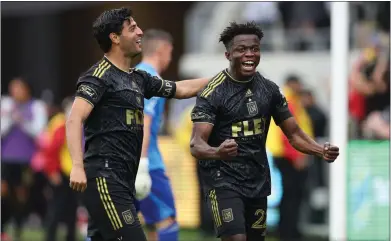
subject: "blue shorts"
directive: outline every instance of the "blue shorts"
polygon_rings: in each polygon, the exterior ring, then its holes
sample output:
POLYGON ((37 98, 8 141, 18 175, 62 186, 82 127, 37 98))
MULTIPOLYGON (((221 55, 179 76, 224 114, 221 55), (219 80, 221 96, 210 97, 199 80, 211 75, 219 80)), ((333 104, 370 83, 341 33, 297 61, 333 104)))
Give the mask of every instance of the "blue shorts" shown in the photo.
POLYGON ((137 210, 140 210, 145 220, 146 224, 151 225, 155 224, 166 219, 170 217, 175 217, 176 215, 175 205, 174 198, 170 183, 168 178, 165 173, 165 170, 160 169, 150 171, 150 175, 152 180, 152 185, 151 192, 148 197, 142 200, 137 202, 136 206, 137 210))

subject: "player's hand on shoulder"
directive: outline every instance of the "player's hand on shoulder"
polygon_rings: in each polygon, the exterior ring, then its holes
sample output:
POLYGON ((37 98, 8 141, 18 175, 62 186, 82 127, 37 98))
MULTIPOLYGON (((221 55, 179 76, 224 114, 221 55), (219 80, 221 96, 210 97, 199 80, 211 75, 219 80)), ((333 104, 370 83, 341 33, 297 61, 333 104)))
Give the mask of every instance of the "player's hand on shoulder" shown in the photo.
POLYGON ((339 148, 336 146, 330 144, 330 143, 327 142, 324 144, 323 157, 326 161, 330 163, 335 161, 336 159, 339 155, 339 148))
POLYGON ((238 149, 238 145, 234 139, 226 139, 218 148, 218 153, 222 160, 230 159, 233 157, 237 156, 238 149))
POLYGON ((84 168, 80 166, 73 166, 71 170, 70 177, 70 187, 74 190, 80 192, 84 192, 87 187, 87 180, 84 168))

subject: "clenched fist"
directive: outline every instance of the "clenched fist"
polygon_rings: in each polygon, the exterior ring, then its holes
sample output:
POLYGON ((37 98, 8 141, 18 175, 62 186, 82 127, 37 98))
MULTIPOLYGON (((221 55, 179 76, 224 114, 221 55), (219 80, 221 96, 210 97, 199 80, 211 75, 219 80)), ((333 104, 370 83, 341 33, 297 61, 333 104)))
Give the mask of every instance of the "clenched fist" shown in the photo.
POLYGON ((233 157, 237 156, 238 146, 238 145, 234 139, 226 139, 218 148, 217 154, 220 156, 222 160, 229 159, 230 159, 233 157))
POLYGON ((336 146, 331 145, 331 144, 327 142, 324 144, 323 157, 326 161, 330 163, 330 162, 334 162, 339 155, 339 148, 336 146))
POLYGON ((71 170, 70 177, 70 187, 74 190, 80 192, 84 192, 87 187, 87 180, 84 168, 82 167, 77 166, 73 166, 71 170))

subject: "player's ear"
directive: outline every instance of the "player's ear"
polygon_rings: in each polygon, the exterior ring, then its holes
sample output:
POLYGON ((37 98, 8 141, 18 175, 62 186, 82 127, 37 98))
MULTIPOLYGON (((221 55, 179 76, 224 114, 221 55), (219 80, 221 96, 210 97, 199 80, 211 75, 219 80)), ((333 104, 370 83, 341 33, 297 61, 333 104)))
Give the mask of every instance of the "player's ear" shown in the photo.
POLYGON ((226 51, 225 54, 225 58, 226 56, 227 60, 231 61, 231 57, 230 52, 226 51))
POLYGON ((114 33, 110 33, 109 38, 110 36, 111 41, 115 44, 119 44, 120 40, 119 36, 118 35, 114 33))

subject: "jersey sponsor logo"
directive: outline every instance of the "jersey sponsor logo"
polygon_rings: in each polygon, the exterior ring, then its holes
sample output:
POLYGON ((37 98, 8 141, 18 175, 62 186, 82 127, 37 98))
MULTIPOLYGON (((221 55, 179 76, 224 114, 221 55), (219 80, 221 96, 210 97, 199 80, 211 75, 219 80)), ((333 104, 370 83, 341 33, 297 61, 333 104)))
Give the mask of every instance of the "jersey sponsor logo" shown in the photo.
POLYGON ((123 212, 122 211, 122 215, 124 220, 126 224, 133 224, 135 220, 131 211, 132 210, 127 210, 123 212))
POLYGON ((223 209, 222 212, 222 220, 227 223, 233 221, 234 219, 233 212, 232 208, 227 208, 229 209, 223 209))
POLYGON ((194 121, 201 121, 205 120, 206 121, 211 121, 212 123, 213 119, 213 118, 209 115, 203 112, 194 112, 192 113, 191 114, 191 119, 194 121))
POLYGON ((255 101, 251 101, 246 104, 247 106, 248 111, 249 115, 253 116, 258 114, 258 110, 257 103, 255 101))
POLYGON ((133 110, 127 109, 126 112, 126 124, 129 125, 143 125, 143 112, 140 110, 133 110))
POLYGON ((232 137, 245 137, 263 134, 265 130, 265 126, 266 120, 265 118, 257 118, 250 120, 246 120, 238 122, 232 124, 232 137))
POLYGON ((83 84, 81 85, 80 85, 77 91, 78 93, 88 96, 94 100, 98 97, 98 96, 97 92, 91 87, 83 84))

